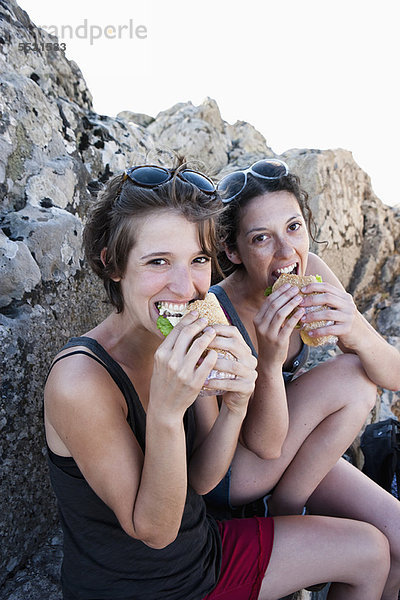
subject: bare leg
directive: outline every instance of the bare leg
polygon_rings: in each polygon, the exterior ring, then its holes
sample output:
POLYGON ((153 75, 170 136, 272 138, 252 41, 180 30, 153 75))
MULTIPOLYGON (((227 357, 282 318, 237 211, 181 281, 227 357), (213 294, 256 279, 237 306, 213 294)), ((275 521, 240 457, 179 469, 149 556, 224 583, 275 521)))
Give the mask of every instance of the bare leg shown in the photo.
POLYGON ((372 524, 385 534, 389 542, 391 558, 391 568, 382 598, 386 600, 397 600, 400 586, 400 502, 367 477, 360 471, 341 458, 334 467, 323 480, 307 502, 307 506, 313 514, 329 515, 361 520, 372 524))
POLYGON ((307 516, 303 517, 291 516, 275 518, 275 534, 273 550, 268 568, 264 578, 259 597, 260 600, 272 600, 280 598, 304 587, 324 581, 338 582, 331 585, 328 597, 331 600, 377 600, 381 598, 389 568, 389 553, 387 540, 383 534, 373 527, 365 523, 343 519, 307 516))
POLYGON ((239 505, 263 496, 276 485, 270 504, 273 515, 288 514, 299 514, 310 495, 356 437, 375 401, 376 395, 376 387, 367 377, 358 358, 351 354, 343 354, 316 367, 288 385, 287 391, 289 411, 289 431, 279 458, 271 460, 263 460, 241 446, 237 450, 232 466, 231 493, 231 503, 239 505))

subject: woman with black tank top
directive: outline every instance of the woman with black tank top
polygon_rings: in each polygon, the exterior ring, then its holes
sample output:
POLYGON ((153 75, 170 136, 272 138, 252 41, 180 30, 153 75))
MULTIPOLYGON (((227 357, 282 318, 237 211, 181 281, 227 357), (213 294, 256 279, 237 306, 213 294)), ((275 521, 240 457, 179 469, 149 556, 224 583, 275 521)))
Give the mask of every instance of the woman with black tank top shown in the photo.
POLYGON ((206 514, 203 496, 219 482, 231 463, 256 377, 256 360, 236 328, 228 325, 206 326, 195 312, 188 312, 165 339, 157 327, 160 308, 176 314, 186 310, 189 301, 205 297, 211 278, 211 265, 215 260, 214 219, 221 206, 213 184, 206 176, 183 165, 173 170, 144 164, 113 178, 89 215, 84 232, 85 253, 90 266, 102 279, 114 311, 84 336, 72 338, 54 359, 45 388, 45 422, 51 481, 57 497, 64 538, 62 585, 64 600, 248 600, 278 598, 303 586, 324 580, 336 581, 330 592, 333 598, 380 599, 389 563, 386 539, 378 530, 362 522, 321 517, 252 518, 218 522, 206 514), (215 396, 204 396, 199 393, 206 380, 208 386, 224 390, 220 410, 215 396), (220 380, 206 379, 214 367, 235 376, 220 380), (230 352, 236 360, 221 359, 212 347, 230 352))
POLYGON ((391 550, 391 570, 385 589, 385 598, 397 599, 400 583, 400 502, 377 485, 341 456, 352 443, 375 404, 377 385, 392 390, 400 389, 400 353, 377 333, 356 308, 354 301, 325 262, 309 250, 312 233, 312 218, 307 195, 299 180, 280 159, 264 159, 247 169, 234 171, 222 179, 217 186, 225 206, 218 223, 219 261, 227 277, 211 288, 217 296, 231 323, 236 325, 258 360, 258 380, 243 429, 243 438, 248 448, 239 447, 230 472, 209 497, 214 504, 225 501, 235 506, 245 504, 264 496, 270 515, 301 514, 305 505, 309 513, 348 517, 370 522, 388 536, 391 550), (296 325, 325 320, 325 325, 308 333, 312 336, 331 336, 331 344, 336 340, 341 353, 308 371, 303 368, 309 354, 296 325), (313 283, 302 289, 304 298, 297 287, 288 283, 271 293, 272 285, 285 273, 320 276, 322 282, 313 283))

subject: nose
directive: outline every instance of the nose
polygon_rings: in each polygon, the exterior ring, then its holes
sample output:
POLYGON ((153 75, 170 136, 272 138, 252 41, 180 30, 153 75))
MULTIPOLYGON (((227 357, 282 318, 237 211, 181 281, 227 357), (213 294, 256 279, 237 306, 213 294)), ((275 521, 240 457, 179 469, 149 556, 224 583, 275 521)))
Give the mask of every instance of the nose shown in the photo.
POLYGON ((189 268, 185 266, 177 266, 172 270, 168 287, 173 294, 178 298, 186 301, 192 299, 195 295, 195 288, 191 272, 189 268))
POLYGON ((286 237, 280 237, 276 239, 275 252, 276 256, 280 258, 291 258, 295 254, 295 250, 293 246, 286 237))

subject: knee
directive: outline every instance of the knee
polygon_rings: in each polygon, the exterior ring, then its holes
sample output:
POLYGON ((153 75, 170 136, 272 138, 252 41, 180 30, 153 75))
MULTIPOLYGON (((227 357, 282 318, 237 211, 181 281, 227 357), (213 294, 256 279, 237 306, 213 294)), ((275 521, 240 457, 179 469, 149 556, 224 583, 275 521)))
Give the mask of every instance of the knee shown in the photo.
POLYGON ((390 544, 386 536, 378 529, 372 525, 368 524, 365 524, 366 543, 363 548, 363 557, 365 561, 365 567, 373 571, 381 573, 385 581, 389 573, 391 562, 390 544))
POLYGON ((366 373, 358 356, 354 354, 348 353, 337 356, 334 360, 337 371, 346 383, 346 389, 348 389, 351 396, 351 402, 358 405, 359 410, 368 414, 374 408, 376 401, 377 387, 375 383, 370 380, 366 373))

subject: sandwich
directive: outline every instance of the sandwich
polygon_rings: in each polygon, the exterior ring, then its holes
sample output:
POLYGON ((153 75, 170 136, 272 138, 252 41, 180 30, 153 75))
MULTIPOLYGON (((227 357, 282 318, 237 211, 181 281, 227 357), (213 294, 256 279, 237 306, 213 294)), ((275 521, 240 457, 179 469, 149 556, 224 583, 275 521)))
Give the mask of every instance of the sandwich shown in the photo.
MULTIPOLYGON (((170 304, 160 304, 158 308, 160 315, 157 320, 157 327, 166 337, 173 328, 188 312, 197 311, 200 319, 200 317, 207 318, 207 325, 221 324, 226 325, 230 324, 218 301, 214 293, 208 292, 203 300, 196 300, 183 307, 177 313, 170 304)), ((209 374, 208 379, 235 379, 234 374, 218 371, 214 369, 209 374)), ((203 385, 200 395, 220 395, 225 392, 221 390, 210 389, 203 385)), ((218 358, 226 358, 233 361, 237 359, 232 354, 226 351, 218 349, 218 358)))
MULTIPOLYGON (((328 321, 320 320, 308 323, 300 324, 296 327, 300 329, 300 335, 302 340, 306 345, 315 347, 326 344, 337 342, 337 336, 329 335, 315 337, 311 337, 308 335, 308 331, 333 324, 333 321, 328 321)), ((265 295, 268 295, 278 289, 283 285, 288 283, 299 288, 299 295, 306 296, 301 292, 301 288, 315 282, 322 282, 322 278, 318 275, 306 275, 302 276, 294 274, 290 274, 282 273, 271 288, 267 288, 265 295)), ((324 305, 322 306, 317 306, 305 307, 306 313, 311 312, 317 312, 328 307, 324 305)), ((313 295, 319 293, 314 291, 313 295)))

